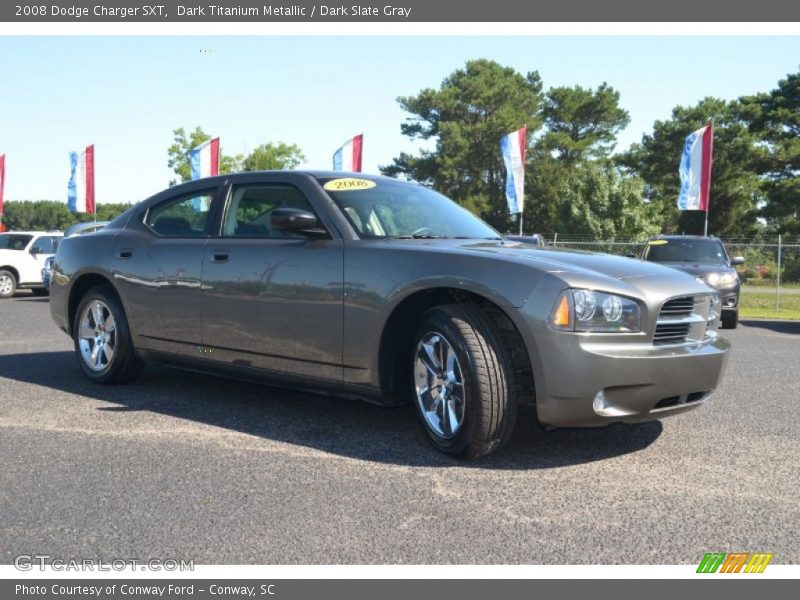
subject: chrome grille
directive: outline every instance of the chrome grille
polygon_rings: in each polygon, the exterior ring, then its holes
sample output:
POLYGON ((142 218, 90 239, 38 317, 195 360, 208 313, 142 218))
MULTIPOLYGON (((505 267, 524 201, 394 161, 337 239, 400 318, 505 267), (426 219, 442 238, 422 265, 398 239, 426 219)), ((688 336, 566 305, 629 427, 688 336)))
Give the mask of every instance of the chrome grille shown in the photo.
POLYGON ((687 296, 670 299, 663 304, 660 310, 653 338, 653 345, 676 345, 691 342, 702 342, 706 337, 707 331, 710 327, 715 325, 715 319, 712 315, 712 295, 700 295, 698 296, 687 296))
POLYGON ((672 299, 664 303, 659 316, 659 320, 664 317, 687 317, 691 315, 694 309, 695 300, 694 297, 683 297, 672 299))
POLYGON ((691 326, 689 323, 677 323, 673 324, 667 323, 659 323, 656 328, 653 340, 653 344, 679 344, 685 342, 691 326))

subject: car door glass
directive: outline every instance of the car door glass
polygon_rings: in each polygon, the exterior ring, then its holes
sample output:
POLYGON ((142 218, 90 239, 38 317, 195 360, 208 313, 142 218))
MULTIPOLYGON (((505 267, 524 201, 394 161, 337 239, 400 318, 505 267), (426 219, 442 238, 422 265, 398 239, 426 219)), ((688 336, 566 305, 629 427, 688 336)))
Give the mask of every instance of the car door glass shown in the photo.
POLYGON ((51 254, 55 253, 55 245, 54 238, 47 236, 43 236, 35 240, 31 248, 31 252, 34 254, 51 254))
POLYGON ((199 191, 172 198, 161 203, 150 209, 145 218, 145 223, 157 234, 163 236, 194 237, 204 237, 214 197, 213 191, 199 191))
POLYGON ((271 212, 277 208, 291 208, 303 210, 313 213, 313 209, 300 190, 291 185, 281 184, 253 184, 233 187, 223 224, 222 236, 269 238, 285 239, 290 238, 304 238, 302 234, 293 233, 272 229, 271 224, 271 212))

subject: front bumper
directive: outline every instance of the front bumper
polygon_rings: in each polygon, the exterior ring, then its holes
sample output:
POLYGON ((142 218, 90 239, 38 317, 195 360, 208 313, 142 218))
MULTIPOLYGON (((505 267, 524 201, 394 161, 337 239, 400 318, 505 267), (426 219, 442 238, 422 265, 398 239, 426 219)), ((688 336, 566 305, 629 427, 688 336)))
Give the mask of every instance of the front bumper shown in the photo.
POLYGON ((536 383, 538 416, 541 423, 555 427, 588 427, 605 425, 616 422, 636 422, 657 419, 691 410, 704 403, 718 384, 728 362, 730 346, 726 340, 714 335, 701 344, 686 344, 678 346, 654 346, 650 344, 620 344, 598 343, 590 335, 554 332, 548 338, 547 352, 539 354, 540 368, 533 370, 536 383))

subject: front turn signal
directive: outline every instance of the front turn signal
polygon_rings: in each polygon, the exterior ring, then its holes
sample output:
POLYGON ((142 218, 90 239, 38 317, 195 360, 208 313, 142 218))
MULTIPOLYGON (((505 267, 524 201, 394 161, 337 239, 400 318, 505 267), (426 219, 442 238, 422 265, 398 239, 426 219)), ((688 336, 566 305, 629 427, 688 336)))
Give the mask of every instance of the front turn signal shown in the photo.
POLYGON ((556 328, 570 330, 572 326, 571 318, 572 314, 572 310, 570 304, 570 294, 565 291, 560 296, 551 316, 552 325, 556 328))

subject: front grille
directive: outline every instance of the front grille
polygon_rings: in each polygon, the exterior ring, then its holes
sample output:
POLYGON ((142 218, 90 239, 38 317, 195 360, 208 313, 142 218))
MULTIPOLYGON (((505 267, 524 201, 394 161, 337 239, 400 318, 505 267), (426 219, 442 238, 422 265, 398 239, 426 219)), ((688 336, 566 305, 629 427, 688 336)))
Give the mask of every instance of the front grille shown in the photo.
POLYGON ((667 300, 662 306, 659 313, 653 339, 653 345, 678 345, 690 342, 701 342, 705 339, 709 326, 715 325, 713 316, 712 303, 713 299, 711 294, 702 294, 697 296, 684 296, 667 300))
POLYGON ((661 399, 656 404, 654 408, 656 409, 667 408, 688 403, 697 402, 706 398, 710 392, 704 391, 690 393, 684 396, 673 396, 661 399))
POLYGON ((659 323, 654 334, 653 343, 657 345, 662 344, 679 344, 685 342, 692 324, 686 323, 659 323))
POLYGON ((665 317, 681 318, 690 316, 693 313, 695 301, 694 297, 683 297, 670 300, 663 305, 659 316, 659 320, 665 317))

